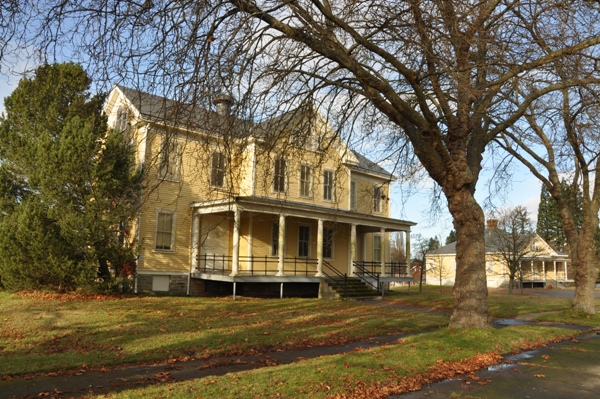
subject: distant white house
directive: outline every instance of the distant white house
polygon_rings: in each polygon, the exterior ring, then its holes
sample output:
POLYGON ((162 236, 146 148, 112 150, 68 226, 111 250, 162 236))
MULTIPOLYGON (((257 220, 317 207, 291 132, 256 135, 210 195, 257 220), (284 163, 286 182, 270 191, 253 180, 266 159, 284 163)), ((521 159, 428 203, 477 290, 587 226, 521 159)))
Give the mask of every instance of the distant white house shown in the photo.
MULTIPOLYGON (((573 282, 571 262, 566 253, 554 250, 536 233, 529 244, 534 249, 531 256, 526 256, 522 262, 523 282, 525 287, 545 287, 550 285, 555 286, 573 282)), ((441 285, 454 285, 456 273, 456 241, 426 254, 426 283, 439 285, 441 280, 441 285)), ((489 238, 496 225, 496 220, 488 220, 485 232, 486 240, 486 264, 487 286, 491 288, 505 286, 509 281, 509 273, 507 265, 500 260, 499 251, 494 247, 489 238)), ((517 275, 514 280, 519 280, 517 275)))

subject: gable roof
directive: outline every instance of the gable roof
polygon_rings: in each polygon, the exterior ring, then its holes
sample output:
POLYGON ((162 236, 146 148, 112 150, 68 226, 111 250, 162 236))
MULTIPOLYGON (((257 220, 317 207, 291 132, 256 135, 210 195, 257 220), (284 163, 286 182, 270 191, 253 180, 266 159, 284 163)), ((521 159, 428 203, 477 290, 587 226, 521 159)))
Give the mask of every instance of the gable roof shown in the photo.
MULTIPOLYGON (((568 255, 561 251, 556 251, 551 248, 540 236, 534 233, 529 241, 530 242, 534 240, 540 242, 544 248, 548 251, 547 255, 552 257, 557 256, 564 257, 568 255)), ((456 254, 456 242, 454 242, 439 248, 433 251, 429 251, 426 255, 451 255, 456 254)), ((485 235, 486 253, 490 253, 499 252, 499 249, 494 245, 492 237, 494 233, 494 229, 485 229, 484 233, 485 235)), ((543 254, 532 254, 534 257, 543 254)))
MULTIPOLYGON (((249 135, 261 140, 267 140, 275 132, 280 132, 288 128, 293 128, 297 125, 301 127, 307 120, 316 118, 328 129, 332 129, 326 119, 312 103, 306 104, 275 117, 266 120, 259 123, 255 123, 228 115, 223 115, 211 110, 204 109, 194 105, 169 99, 161 96, 116 84, 113 88, 105 106, 105 110, 109 108, 120 98, 126 102, 128 106, 138 118, 145 121, 170 125, 184 129, 231 135, 249 135)), ((336 139, 335 148, 349 168, 357 172, 373 175, 388 180, 396 180, 392 174, 374 162, 348 147, 342 140, 336 139)))

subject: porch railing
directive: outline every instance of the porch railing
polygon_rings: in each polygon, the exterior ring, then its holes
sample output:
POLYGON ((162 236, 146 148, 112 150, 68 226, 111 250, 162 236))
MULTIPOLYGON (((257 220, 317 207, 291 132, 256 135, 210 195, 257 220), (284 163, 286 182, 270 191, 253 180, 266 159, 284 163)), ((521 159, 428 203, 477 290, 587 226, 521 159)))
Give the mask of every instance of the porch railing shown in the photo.
MULTIPOLYGON (((403 262, 385 262, 384 265, 385 274, 390 277, 404 277, 408 276, 408 268, 407 263, 403 262)), ((354 265, 357 271, 362 270, 369 273, 381 273, 381 262, 377 261, 355 261, 354 265)))
MULTIPOLYGON (((278 273, 278 258, 267 256, 262 257, 254 256, 239 256, 238 274, 242 275, 253 276, 271 276, 278 273)), ((198 255, 198 265, 197 270, 200 272, 225 275, 231 273, 232 269, 232 257, 227 255, 207 254, 198 255)), ((286 275, 303 276, 317 274, 317 259, 307 258, 295 258, 284 258, 284 264, 283 273, 286 275)))
POLYGON ((381 294, 380 273, 365 268, 363 262, 356 262, 355 260, 354 264, 355 270, 355 274, 359 279, 372 288, 378 293, 376 294, 381 294))

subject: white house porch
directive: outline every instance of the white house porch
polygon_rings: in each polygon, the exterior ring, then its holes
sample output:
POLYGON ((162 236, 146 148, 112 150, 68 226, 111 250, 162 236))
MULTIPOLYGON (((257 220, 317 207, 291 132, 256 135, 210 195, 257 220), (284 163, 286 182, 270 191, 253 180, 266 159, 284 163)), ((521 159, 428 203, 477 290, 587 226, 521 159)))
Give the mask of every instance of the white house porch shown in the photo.
MULTIPOLYGON (((282 201, 261 197, 239 197, 231 199, 192 203, 192 244, 190 256, 190 278, 233 283, 234 296, 237 283, 280 283, 282 296, 285 283, 322 283, 332 279, 341 279, 345 276, 358 277, 377 289, 385 282, 410 282, 412 278, 405 262, 391 262, 388 232, 402 232, 405 248, 410 249, 410 227, 415 224, 405 221, 287 201, 282 201)), ((407 249, 407 259, 411 255, 407 249)))

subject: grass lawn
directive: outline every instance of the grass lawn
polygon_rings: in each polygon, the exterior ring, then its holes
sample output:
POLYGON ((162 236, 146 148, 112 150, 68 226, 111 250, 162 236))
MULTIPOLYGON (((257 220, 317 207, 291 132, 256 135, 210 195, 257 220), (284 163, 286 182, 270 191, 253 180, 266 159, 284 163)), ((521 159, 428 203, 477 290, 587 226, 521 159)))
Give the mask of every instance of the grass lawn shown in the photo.
POLYGON ((241 299, 234 301, 230 298, 150 297, 99 298, 66 300, 57 296, 36 294, 31 296, 13 295, 0 292, 0 375, 16 375, 78 368, 84 365, 91 368, 129 363, 153 362, 169 359, 204 358, 222 355, 237 355, 258 351, 335 344, 373 336, 404 332, 416 332, 448 325, 448 317, 424 314, 386 307, 374 306, 359 302, 329 301, 314 299, 241 299))
MULTIPOLYGON (((569 317, 564 319, 565 315, 569 314, 571 299, 558 297, 544 296, 530 294, 528 289, 522 296, 517 289, 509 296, 506 289, 490 289, 488 299, 489 316, 496 318, 511 318, 523 314, 546 312, 555 312, 559 311, 565 313, 551 319, 555 321, 569 322, 569 317)), ((411 295, 407 295, 407 287, 397 288, 385 297, 390 302, 403 304, 452 312, 453 300, 451 287, 444 287, 440 293, 440 286, 424 285, 423 292, 418 293, 418 286, 411 287, 411 295)), ((577 324, 581 318, 575 318, 572 323, 577 324)), ((600 299, 596 299, 596 305, 600 307, 600 299)), ((599 325, 592 320, 591 325, 599 325)))
MULTIPOLYGON (((259 299, 148 297, 64 297, 40 294, 19 295, 0 292, 0 377, 75 369, 85 365, 90 369, 122 364, 164 361, 170 359, 206 358, 222 355, 241 355, 255 352, 341 343, 368 337, 404 332, 415 333, 393 344, 374 349, 312 359, 287 365, 260 368, 255 370, 176 383, 168 383, 110 394, 111 398, 375 398, 412 389, 428 381, 446 377, 454 369, 465 374, 483 365, 499 361, 498 354, 527 348, 545 341, 570 335, 573 331, 545 326, 517 326, 485 331, 455 331, 445 328, 432 332, 424 332, 448 325, 448 316, 415 312, 388 306, 375 306, 361 302, 327 301, 315 299, 259 299)), ((569 312, 570 299, 527 295, 506 295, 495 291, 489 298, 490 315, 494 317, 510 317, 525 313, 556 312, 543 317, 591 325, 600 325, 600 316, 575 315, 569 312)), ((402 304, 451 311, 452 295, 450 290, 440 293, 438 287, 426 287, 423 293, 406 294, 406 288, 393 292, 383 300, 389 304, 402 304)))
MULTIPOLYGON (((502 361, 499 353, 532 348, 550 337, 566 337, 573 332, 556 328, 529 326, 520 326, 487 331, 479 330, 458 333, 446 328, 430 333, 413 335, 394 344, 375 349, 317 358, 281 366, 268 367, 220 376, 133 389, 109 395, 114 399, 166 398, 236 399, 277 398, 311 399, 328 398, 376 399, 419 389, 424 384, 457 375, 469 375, 481 367, 502 361)), ((473 383, 486 383, 473 377, 473 383)))

